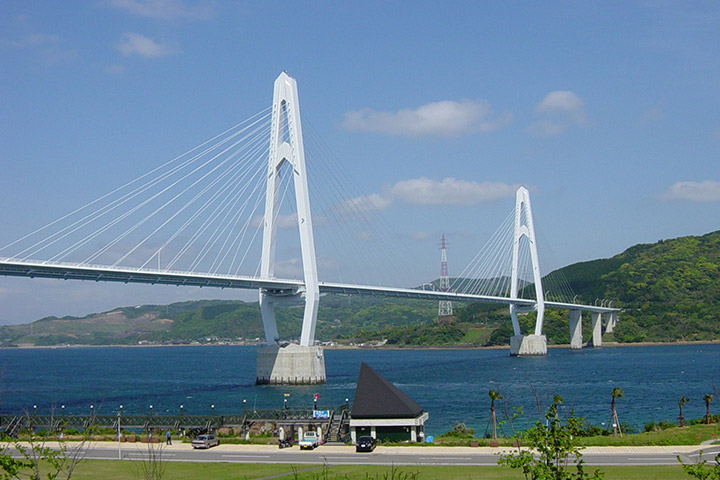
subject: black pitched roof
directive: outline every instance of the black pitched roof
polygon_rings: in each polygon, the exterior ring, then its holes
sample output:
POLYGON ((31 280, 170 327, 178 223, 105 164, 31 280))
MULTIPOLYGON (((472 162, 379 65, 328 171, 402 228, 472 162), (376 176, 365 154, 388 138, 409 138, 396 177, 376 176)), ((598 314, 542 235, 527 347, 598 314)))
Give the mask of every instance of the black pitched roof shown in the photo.
POLYGON ((413 400, 366 364, 363 361, 361 365, 351 413, 351 417, 356 419, 367 418, 414 418, 423 413, 423 409, 413 400))

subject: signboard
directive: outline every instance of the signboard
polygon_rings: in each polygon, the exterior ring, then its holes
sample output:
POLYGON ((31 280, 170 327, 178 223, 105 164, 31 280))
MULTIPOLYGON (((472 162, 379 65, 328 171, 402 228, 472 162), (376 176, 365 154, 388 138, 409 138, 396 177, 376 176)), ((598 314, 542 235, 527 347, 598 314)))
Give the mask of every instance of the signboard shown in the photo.
POLYGON ((330 411, 328 410, 314 410, 313 413, 313 418, 318 419, 326 419, 330 418, 330 411))

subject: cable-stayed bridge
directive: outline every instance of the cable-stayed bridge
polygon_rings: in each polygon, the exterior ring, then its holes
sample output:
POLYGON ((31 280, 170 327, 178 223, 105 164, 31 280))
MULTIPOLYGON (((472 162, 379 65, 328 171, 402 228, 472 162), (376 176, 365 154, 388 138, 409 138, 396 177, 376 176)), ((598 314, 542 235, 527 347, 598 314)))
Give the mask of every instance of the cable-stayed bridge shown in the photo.
MULTIPOLYGON (((322 348, 314 346, 318 307, 321 294, 370 295, 443 301, 488 302, 508 305, 514 332, 510 355, 546 355, 547 347, 542 331, 545 308, 569 310, 571 348, 582 347, 581 319, 583 311, 592 314, 594 346, 601 343, 603 322, 610 331, 616 323, 618 310, 605 306, 575 304, 570 286, 561 280, 552 287, 553 297, 543 285, 529 193, 523 186, 517 190, 514 210, 447 292, 429 290, 335 280, 340 269, 326 258, 348 258, 348 254, 317 256, 315 228, 324 229, 324 248, 344 246, 354 237, 341 229, 331 230, 330 224, 352 227, 371 224, 370 213, 380 207, 383 199, 372 195, 353 195, 347 187, 337 185, 337 178, 323 179, 320 184, 327 209, 313 221, 309 185, 314 177, 308 174, 296 81, 284 73, 276 79, 272 106, 161 166, 0 249, 0 274, 7 276, 257 290, 267 345, 258 354, 257 377, 259 383, 317 383, 326 380, 322 348), (280 346, 275 315, 276 306, 305 303, 300 345, 280 346), (278 250, 299 244, 299 260, 277 261, 278 250), (528 335, 521 332, 518 315, 535 314, 535 330, 528 335), (281 229, 298 232, 294 240, 280 234, 281 229)), ((337 164, 331 159, 317 171, 338 175, 337 164)), ((313 153, 312 160, 327 158, 327 148, 321 145, 313 153)), ((389 258, 385 268, 405 268, 392 265, 398 258, 389 258)), ((363 245, 351 250, 362 259, 363 245)), ((364 229, 353 236, 368 236, 364 229)))

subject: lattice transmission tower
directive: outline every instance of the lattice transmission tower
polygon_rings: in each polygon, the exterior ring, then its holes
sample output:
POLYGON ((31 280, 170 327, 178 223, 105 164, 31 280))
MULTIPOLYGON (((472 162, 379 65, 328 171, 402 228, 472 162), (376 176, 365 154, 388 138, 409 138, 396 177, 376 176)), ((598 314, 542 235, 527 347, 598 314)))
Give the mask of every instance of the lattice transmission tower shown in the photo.
MULTIPOLYGON (((447 242, 443 233, 441 240, 441 269, 439 283, 439 290, 442 292, 450 292, 450 284, 447 260, 447 242)), ((439 300, 438 318, 440 319, 443 317, 449 317, 453 315, 453 308, 452 301, 444 300, 439 300)))

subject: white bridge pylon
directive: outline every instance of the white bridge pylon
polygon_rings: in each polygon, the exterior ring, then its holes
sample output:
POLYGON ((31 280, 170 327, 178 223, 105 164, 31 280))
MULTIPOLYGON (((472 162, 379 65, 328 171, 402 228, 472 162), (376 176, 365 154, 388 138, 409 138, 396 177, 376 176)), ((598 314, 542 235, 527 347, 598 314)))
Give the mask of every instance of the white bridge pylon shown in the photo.
POLYGON ((514 226, 512 263, 511 272, 511 284, 510 299, 517 299, 519 291, 519 257, 520 243, 523 238, 527 239, 531 263, 536 302, 530 307, 510 303, 510 311, 514 333, 514 335, 521 335, 518 314, 527 313, 534 310, 537 314, 534 335, 542 335, 545 305, 537 248, 532 212, 528 190, 521 186, 516 193, 515 221, 514 226))
POLYGON ((279 178, 281 169, 286 168, 292 169, 298 219, 304 280, 304 287, 298 290, 294 295, 288 296, 286 292, 263 288, 259 289, 259 301, 267 345, 277 344, 279 340, 275 315, 275 304, 290 299, 297 302, 299 296, 304 297, 305 303, 300 345, 305 346, 313 345, 319 302, 318 277, 308 187, 300 113, 296 80, 283 72, 276 80, 274 86, 266 196, 261 265, 261 279, 274 279, 277 226, 279 206, 278 188, 280 184, 279 178))

